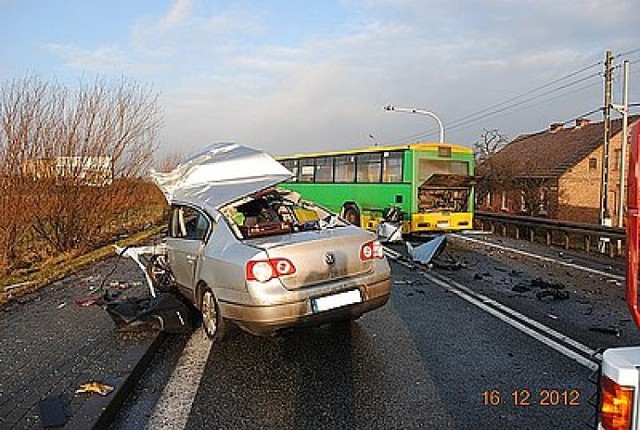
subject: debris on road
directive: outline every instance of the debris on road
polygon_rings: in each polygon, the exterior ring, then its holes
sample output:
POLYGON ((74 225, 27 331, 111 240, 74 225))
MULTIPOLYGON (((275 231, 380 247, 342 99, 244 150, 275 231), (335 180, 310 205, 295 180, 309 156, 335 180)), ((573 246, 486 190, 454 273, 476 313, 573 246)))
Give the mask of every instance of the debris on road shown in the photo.
POLYGON ((607 334, 615 335, 616 337, 620 337, 621 333, 621 330, 617 328, 605 327, 601 327, 595 326, 589 328, 589 331, 607 334))
POLYGON ((118 300, 105 300, 105 308, 115 323, 118 330, 123 331, 146 329, 158 329, 168 333, 189 333, 192 327, 189 306, 176 295, 169 293, 159 293, 153 298, 125 298, 118 300))
POLYGON ((417 261, 424 265, 428 265, 432 259, 441 253, 446 245, 446 235, 441 235, 416 247, 413 246, 410 242, 406 242, 408 252, 413 261, 417 261))
POLYGON ((565 285, 561 283, 556 283, 548 282, 544 280, 541 278, 536 278, 531 281, 531 286, 535 288, 548 289, 553 289, 557 290, 564 289, 565 285))
POLYGON ((79 388, 74 392, 77 394, 87 393, 89 394, 96 393, 102 396, 106 396, 111 393, 114 389, 114 387, 109 385, 98 382, 91 382, 80 385, 79 388))
POLYGON ((63 426, 67 423, 68 417, 67 402, 62 395, 52 395, 54 396, 49 396, 39 401, 38 405, 40 420, 43 428, 54 427, 58 427, 63 426))
POLYGON ((104 297, 105 296, 102 295, 98 296, 91 297, 82 300, 78 300, 75 302, 76 306, 81 307, 88 307, 94 305, 100 305, 104 304, 104 297))
POLYGON ((569 298, 569 294, 568 291, 561 290, 557 289, 549 288, 550 289, 545 289, 537 293, 536 296, 537 299, 543 301, 564 300, 569 298))
POLYGON ((512 287, 512 291, 520 293, 523 293, 531 291, 531 288, 527 285, 526 284, 521 282, 512 287))
POLYGON ((66 306, 66 302, 64 302, 60 303, 57 307, 57 309, 61 309, 65 307, 66 306))

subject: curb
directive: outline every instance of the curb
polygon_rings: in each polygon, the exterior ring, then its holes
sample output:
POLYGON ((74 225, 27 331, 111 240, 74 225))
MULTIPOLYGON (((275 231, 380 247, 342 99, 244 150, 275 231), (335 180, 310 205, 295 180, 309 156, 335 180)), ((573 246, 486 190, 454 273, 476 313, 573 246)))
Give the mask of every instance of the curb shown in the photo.
POLYGON ((135 386, 144 373, 156 353, 167 336, 164 332, 158 331, 150 342, 138 345, 127 352, 122 359, 122 366, 131 369, 123 375, 113 378, 105 379, 109 384, 115 387, 114 391, 106 397, 98 397, 85 402, 81 408, 73 416, 65 426, 65 429, 107 429, 129 396, 135 386))

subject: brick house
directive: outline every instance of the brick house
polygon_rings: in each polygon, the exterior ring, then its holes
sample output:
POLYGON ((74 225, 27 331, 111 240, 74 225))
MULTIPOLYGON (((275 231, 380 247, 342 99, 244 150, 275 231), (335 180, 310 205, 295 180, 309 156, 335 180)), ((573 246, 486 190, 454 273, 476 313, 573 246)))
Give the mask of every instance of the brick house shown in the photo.
MULTIPOLYGON (((477 169, 478 182, 476 208, 485 211, 537 216, 573 221, 598 223, 599 215, 604 130, 603 122, 593 123, 585 118, 576 119, 575 125, 568 127, 561 123, 551 124, 548 130, 519 136, 499 151, 486 159, 477 169)), ((609 156, 608 211, 615 224, 620 191, 621 141, 622 119, 611 120, 611 139, 609 156)), ((630 126, 640 120, 640 116, 630 116, 629 121, 630 126)))

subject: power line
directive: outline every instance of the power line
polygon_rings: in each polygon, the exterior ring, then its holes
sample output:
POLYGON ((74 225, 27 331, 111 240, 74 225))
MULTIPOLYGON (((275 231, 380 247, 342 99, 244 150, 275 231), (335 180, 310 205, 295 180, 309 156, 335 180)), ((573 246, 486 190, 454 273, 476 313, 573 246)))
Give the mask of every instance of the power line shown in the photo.
MULTIPOLYGON (((543 104, 555 99, 565 97, 569 95, 600 84, 599 82, 589 84, 578 88, 572 91, 557 94, 557 92, 593 78, 602 74, 599 72, 551 89, 539 94, 520 101, 486 113, 482 115, 463 121, 453 121, 451 126, 446 128, 447 131, 453 131, 470 126, 488 117, 494 116, 509 110, 516 112, 543 104), (552 94, 554 96, 532 105, 526 106, 521 109, 513 109, 525 105, 530 102, 552 94)), ((412 135, 411 138, 423 138, 434 134, 437 131, 429 131, 412 135)))
MULTIPOLYGON (((546 83, 495 104, 489 106, 480 110, 452 121, 452 126, 446 128, 449 130, 455 129, 463 124, 467 124, 471 122, 486 118, 488 116, 492 116, 504 110, 530 101, 546 95, 550 92, 554 92, 581 82, 596 76, 602 75, 602 73, 598 72, 582 78, 566 85, 556 88, 552 90, 517 103, 513 103, 503 108, 495 110, 497 108, 549 87, 572 77, 576 76, 604 63, 601 60, 578 69, 546 83), (484 114, 489 111, 492 113, 484 114)), ((432 132, 420 132, 394 141, 396 142, 409 141, 427 135, 434 133, 432 132)))
POLYGON ((640 47, 634 49, 626 51, 616 55, 614 58, 615 58, 631 54, 636 52, 640 52, 640 47))
POLYGON ((573 77, 590 69, 603 63, 599 60, 598 62, 591 64, 573 72, 571 72, 561 77, 527 91, 503 101, 495 104, 476 112, 472 114, 467 115, 453 122, 460 122, 472 117, 508 103, 512 102, 521 98, 525 96, 536 92, 549 87, 566 79, 573 77))

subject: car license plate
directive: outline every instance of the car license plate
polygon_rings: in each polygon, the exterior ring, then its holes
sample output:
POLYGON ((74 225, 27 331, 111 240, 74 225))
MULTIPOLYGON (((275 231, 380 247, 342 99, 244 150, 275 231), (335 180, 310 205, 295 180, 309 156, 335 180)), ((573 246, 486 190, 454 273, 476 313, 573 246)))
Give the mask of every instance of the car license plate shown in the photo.
POLYGON ((314 313, 321 312, 353 304, 362 302, 362 298, 359 290, 351 290, 344 292, 335 294, 317 298, 311 300, 311 303, 314 313))
POLYGON ((441 221, 437 222, 437 227, 440 228, 446 228, 450 226, 450 225, 448 221, 441 221))

